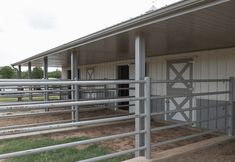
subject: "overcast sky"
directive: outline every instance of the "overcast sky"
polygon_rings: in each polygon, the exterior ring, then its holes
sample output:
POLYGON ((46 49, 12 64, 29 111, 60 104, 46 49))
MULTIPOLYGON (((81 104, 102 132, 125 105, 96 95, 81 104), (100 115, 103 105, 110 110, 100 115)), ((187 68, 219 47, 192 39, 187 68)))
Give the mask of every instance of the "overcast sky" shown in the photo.
POLYGON ((67 42, 97 31, 128 19, 133 18, 146 12, 153 4, 158 8, 178 1, 180 0, 103 0, 0 0, 0 66, 8 65, 57 46, 67 42))

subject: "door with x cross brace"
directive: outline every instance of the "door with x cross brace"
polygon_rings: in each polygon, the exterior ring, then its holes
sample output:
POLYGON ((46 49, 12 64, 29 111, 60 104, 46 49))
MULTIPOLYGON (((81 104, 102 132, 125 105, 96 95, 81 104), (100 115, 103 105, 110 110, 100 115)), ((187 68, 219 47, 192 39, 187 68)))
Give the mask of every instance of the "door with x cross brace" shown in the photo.
MULTIPOLYGON (((86 99, 96 99, 97 95, 96 97, 96 93, 93 93, 94 86, 88 86, 87 88, 88 90, 86 94, 86 99)), ((92 68, 87 68, 86 71, 86 80, 94 80, 95 76, 94 77, 94 73, 95 75, 94 70, 95 72, 94 67, 90 67, 92 68)))
POLYGON ((172 82, 168 82, 167 85, 167 95, 171 97, 166 99, 167 110, 179 110, 179 112, 175 112, 168 114, 167 115, 167 120, 182 121, 192 121, 192 111, 180 111, 187 108, 192 108, 192 97, 189 95, 192 94, 193 89, 193 85, 191 81, 189 81, 193 79, 193 60, 191 59, 180 59, 176 60, 168 60, 167 63, 167 80, 174 81, 172 82), (171 96, 176 96, 174 95, 179 95, 182 97, 173 97, 171 96))

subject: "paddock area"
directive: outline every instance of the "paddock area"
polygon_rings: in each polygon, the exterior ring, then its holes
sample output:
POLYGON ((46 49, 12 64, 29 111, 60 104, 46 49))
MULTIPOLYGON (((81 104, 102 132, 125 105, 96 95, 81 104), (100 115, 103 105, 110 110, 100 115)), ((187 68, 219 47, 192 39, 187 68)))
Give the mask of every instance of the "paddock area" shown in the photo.
MULTIPOLYGON (((91 126, 73 127, 69 129, 60 129, 56 131, 42 131, 35 134, 27 133, 15 136, 12 136, 12 140, 21 138, 32 137, 36 139, 43 137, 49 137, 56 140, 61 140, 65 139, 69 137, 83 137, 96 138, 104 136, 107 136, 134 131, 135 125, 133 120, 123 120, 125 121, 113 122, 100 125, 100 124, 91 126)), ((1 122, 0 120, 1 128, 8 126, 23 124, 36 124, 46 122, 52 122, 64 120, 66 121, 70 119, 71 115, 70 113, 64 113, 62 114, 50 115, 27 117, 17 117, 17 120, 13 118, 5 119, 1 122)), ((158 133, 152 134, 151 141, 156 142, 166 141, 171 139, 178 138, 202 132, 202 130, 185 126, 174 128, 165 130, 158 133)), ((217 132, 197 137, 187 140, 185 140, 157 147, 151 151, 154 158, 157 153, 163 152, 163 151, 187 145, 199 142, 205 140, 218 137, 224 134, 217 132)), ((105 146, 109 148, 114 152, 119 152, 124 150, 128 150, 133 148, 135 144, 134 141, 134 137, 126 137, 121 139, 115 139, 110 141, 100 142, 97 144, 105 146)), ((120 115, 129 114, 122 110, 113 110, 107 109, 105 110, 99 110, 88 112, 81 112, 81 120, 86 120, 89 118, 96 118, 112 115, 118 116, 120 115)), ((168 126, 171 124, 160 120, 153 120, 151 126, 154 127, 168 126)))
POLYGON ((70 147, 83 148, 93 143, 109 148, 111 152, 109 154, 98 157, 93 157, 85 161, 97 161, 125 155, 132 157, 139 151, 150 149, 148 153, 151 158, 156 158, 162 152, 182 147, 203 141, 223 137, 230 138, 228 135, 232 132, 231 125, 232 118, 230 114, 233 106, 230 101, 233 92, 228 90, 234 82, 233 78, 225 79, 184 80, 183 84, 191 85, 195 90, 191 93, 176 93, 168 95, 157 95, 150 91, 150 87, 168 87, 168 84, 179 83, 178 80, 164 81, 151 81, 147 76, 144 80, 108 80, 80 81, 16 80, 4 80, 0 81, 2 91, 0 126, 0 140, 13 140, 23 138, 40 138, 46 136, 53 140, 64 140, 69 137, 74 138, 80 138, 85 137, 90 139, 48 147, 34 148, 26 150, 19 150, 16 152, 6 152, 0 156, 1 159, 16 157, 45 152, 70 147), (70 92, 65 95, 66 100, 62 97, 57 97, 61 91, 55 88, 55 85, 66 85, 67 89, 62 90, 70 92), (144 86, 144 96, 135 97, 130 95, 136 91, 136 85, 144 86), (146 144, 136 150, 136 143, 143 141, 137 138, 143 138, 146 144), (45 97, 50 99, 45 101, 35 100, 33 95, 45 97), (137 104, 144 106, 144 111, 137 113, 135 109, 137 104), (128 96, 119 96, 117 95, 127 90, 130 92, 128 96), (77 90, 82 97, 76 100, 77 90), (125 87, 116 86, 122 84, 129 84, 125 87), (211 85, 217 88, 204 88, 211 85), (10 98, 15 101, 16 102, 9 102, 10 98), (53 99, 49 98, 53 95, 53 99))

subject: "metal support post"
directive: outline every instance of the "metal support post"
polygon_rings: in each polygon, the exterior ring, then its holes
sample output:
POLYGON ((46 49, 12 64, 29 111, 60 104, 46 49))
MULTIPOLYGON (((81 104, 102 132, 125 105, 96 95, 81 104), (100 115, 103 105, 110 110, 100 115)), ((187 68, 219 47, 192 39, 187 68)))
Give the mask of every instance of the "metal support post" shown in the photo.
POLYGON ((17 75, 17 79, 21 79, 21 65, 19 65, 18 68, 17 75))
MULTIPOLYGON (((144 39, 140 36, 138 34, 135 39, 135 80, 144 80, 145 74, 145 43, 144 39)), ((136 151, 135 155, 136 157, 145 155, 144 154, 144 153, 145 152, 138 149, 144 146, 145 146, 145 139, 144 141, 145 136, 144 134, 138 133, 135 137, 135 148, 139 151, 136 151)), ((135 128, 136 132, 140 132, 145 129, 144 128, 145 124, 144 125, 145 120, 142 118, 136 118, 135 121, 135 128)), ((135 104, 135 114, 138 116, 143 113, 144 113, 144 101, 136 101, 135 104)), ((144 85, 142 84, 135 84, 135 96, 136 98, 143 97, 144 95, 144 85)))
MULTIPOLYGON (((104 98, 107 99, 108 97, 107 85, 105 83, 104 85, 104 98)), ((108 106, 108 104, 105 104, 105 106, 108 106)), ((104 80, 107 80, 105 77, 104 80)), ((114 111, 116 109, 115 107, 114 111)))
POLYGON ((234 95, 235 89, 234 84, 235 80, 234 77, 230 77, 230 81, 229 86, 230 94, 229 98, 231 106, 231 110, 228 112, 231 112, 231 117, 229 121, 230 121, 229 124, 229 128, 230 126, 229 132, 228 132, 230 136, 235 136, 235 111, 234 98, 235 96, 234 95))
MULTIPOLYGON (((60 91, 59 97, 59 100, 62 100, 62 94, 60 91)), ((59 89, 61 91, 63 90, 63 89, 61 85, 60 84, 59 89)))
MULTIPOLYGON (((17 75, 17 79, 21 79, 21 71, 22 73, 21 69, 21 65, 19 65, 18 68, 17 75)), ((22 97, 18 97, 18 102, 22 101, 22 97)), ((18 88, 18 91, 22 91, 22 88, 18 88)))
MULTIPOLYGON (((47 80, 48 78, 48 57, 44 57, 44 62, 43 66, 44 64, 43 78, 47 80)), ((47 101, 45 102, 49 101, 49 96, 48 92, 45 92, 44 97, 44 101, 47 101)), ((45 90, 48 90, 48 85, 46 85, 45 88, 45 90)), ((47 109, 46 107, 45 111, 49 111, 48 107, 47 109)))
MULTIPOLYGON (((78 80, 78 60, 77 53, 73 52, 71 52, 71 80, 78 80)), ((79 97, 79 89, 78 85, 73 85, 71 86, 72 90, 75 90, 72 93, 72 100, 78 101, 79 97)), ((72 120, 79 121, 79 108, 76 104, 76 106, 72 106, 72 120)))
MULTIPOLYGON (((28 62, 28 79, 32 79, 32 75, 31 62, 28 62)), ((29 96, 29 101, 32 101, 33 100, 32 93, 30 93, 29 96)), ((32 91, 32 88, 29 88, 30 91, 32 91)))
POLYGON ((145 98, 145 116, 146 114, 145 121, 145 132, 146 130, 145 137, 145 157, 146 159, 150 159, 151 157, 151 106, 150 108, 151 100, 151 94, 150 83, 150 79, 149 77, 145 77, 145 90, 144 90, 146 100, 145 98))

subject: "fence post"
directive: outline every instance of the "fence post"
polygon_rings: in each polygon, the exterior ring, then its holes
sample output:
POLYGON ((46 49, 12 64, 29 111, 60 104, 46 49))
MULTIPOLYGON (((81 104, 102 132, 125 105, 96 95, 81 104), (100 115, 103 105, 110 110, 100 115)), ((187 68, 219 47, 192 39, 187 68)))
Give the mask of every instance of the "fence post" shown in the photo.
POLYGON ((229 131, 229 135, 231 136, 235 136, 235 114, 234 99, 234 93, 235 89, 234 84, 235 80, 234 77, 230 77, 229 90, 230 92, 229 99, 231 106, 231 111, 230 109, 231 114, 230 112, 231 116, 229 126, 230 127, 229 131))
MULTIPOLYGON (((140 36, 138 33, 135 38, 135 81, 144 80, 145 74, 145 63, 146 51, 145 40, 143 36, 140 36)), ((145 134, 138 133, 135 137, 135 144, 136 148, 139 148, 144 146, 145 144, 145 138, 144 140, 145 134)), ((139 101, 135 101, 135 113, 137 116, 144 113, 144 100, 137 100, 139 101)), ((137 132, 140 132, 142 130, 144 130, 145 122, 144 118, 141 118, 139 117, 135 119, 135 128, 137 132)), ((136 98, 143 97, 144 95, 144 84, 138 83, 140 84, 135 84, 135 96, 136 98)), ((136 158, 138 156, 142 156, 144 155, 144 151, 138 150, 135 154, 136 158)))
MULTIPOLYGON (((32 73, 31 62, 28 62, 28 79, 32 79, 32 73)), ((32 93, 29 93, 29 101, 32 101, 33 100, 32 93)), ((28 86, 30 87, 29 90, 32 91, 32 89, 33 91, 32 86, 28 86)))
POLYGON ((145 134, 145 148, 146 146, 145 153, 145 157, 146 159, 150 159, 151 157, 151 105, 150 107, 151 103, 151 91, 150 86, 151 86, 150 82, 150 78, 149 77, 145 77, 145 90, 144 88, 145 100, 145 129, 146 133, 145 134))
POLYGON ((59 100, 62 100, 62 96, 63 90, 61 85, 59 85, 59 89, 60 91, 59 96, 59 100))
MULTIPOLYGON (((73 80, 77 81, 78 79, 78 57, 77 53, 72 51, 71 54, 71 80, 73 80)), ((72 94, 72 100, 77 101, 79 100, 79 89, 78 85, 73 85, 72 83, 71 88, 72 91, 73 89, 72 94)), ((75 120, 77 123, 79 120, 79 106, 75 105, 71 107, 72 111, 72 120, 75 120)))
MULTIPOLYGON (((46 80, 48 80, 48 57, 44 57, 43 60, 43 69, 44 67, 43 72, 43 78, 46 80)), ((44 94, 44 102, 50 101, 49 100, 49 94, 50 93, 46 92, 44 94)), ((44 90, 48 91, 49 87, 50 86, 46 85, 44 86, 44 90)), ((45 111, 49 111, 49 108, 45 108, 45 111)))

